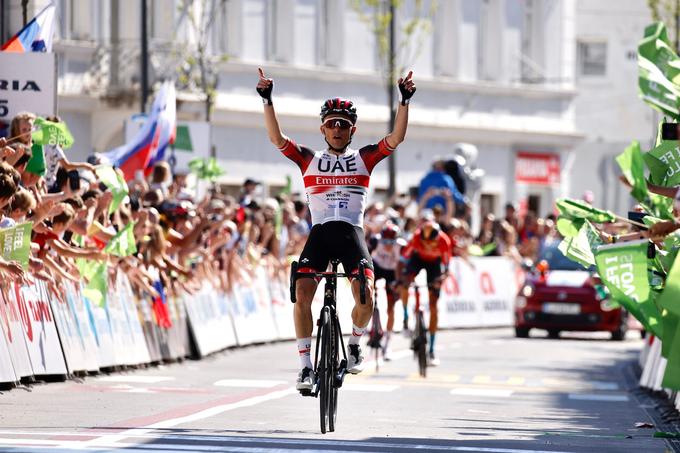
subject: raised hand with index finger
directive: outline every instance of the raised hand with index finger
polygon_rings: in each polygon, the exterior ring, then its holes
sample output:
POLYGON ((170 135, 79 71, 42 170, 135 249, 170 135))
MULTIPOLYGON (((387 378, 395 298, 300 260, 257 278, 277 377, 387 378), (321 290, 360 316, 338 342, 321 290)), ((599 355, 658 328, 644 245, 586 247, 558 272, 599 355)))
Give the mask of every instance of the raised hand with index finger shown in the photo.
POLYGON ((263 104, 272 105, 271 95, 273 88, 273 79, 269 78, 266 78, 262 68, 258 68, 259 74, 259 81, 257 85, 256 90, 263 100, 263 104))
POLYGON ((404 78, 400 78, 398 81, 398 86, 400 93, 401 97, 401 101, 400 101, 402 105, 407 105, 412 97, 416 90, 416 86, 412 79, 413 72, 409 71, 408 75, 404 78))

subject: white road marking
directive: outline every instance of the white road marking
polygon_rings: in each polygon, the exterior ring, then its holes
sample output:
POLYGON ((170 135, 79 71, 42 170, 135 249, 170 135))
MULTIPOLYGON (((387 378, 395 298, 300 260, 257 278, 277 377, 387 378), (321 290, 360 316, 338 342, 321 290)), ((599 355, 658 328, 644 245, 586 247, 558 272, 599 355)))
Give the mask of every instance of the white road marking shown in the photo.
POLYGON ((629 401, 628 396, 621 394, 608 395, 604 394, 569 394, 568 398, 572 400, 587 401, 592 401, 615 402, 625 402, 629 401))
POLYGON ((217 381, 212 385, 216 386, 227 387, 240 387, 263 388, 271 388, 286 383, 285 381, 269 380, 236 379, 225 379, 217 381))
POLYGON ((110 382, 133 383, 145 383, 149 384, 175 380, 175 377, 157 376, 130 376, 122 375, 120 376, 108 376, 102 377, 97 379, 97 381, 110 382))
POLYGON ((455 388, 450 391, 450 395, 463 396, 493 397, 510 397, 514 392, 513 390, 496 388, 467 388, 461 387, 459 388, 455 388))
POLYGON ((52 440, 0 438, 0 446, 13 446, 22 445, 21 452, 64 451, 72 451, 64 449, 73 448, 86 451, 101 451, 102 447, 112 452, 131 450, 135 452, 184 451, 217 452, 268 453, 276 453, 292 451, 291 446, 295 445, 308 450, 312 447, 322 447, 325 453, 339 453, 349 451, 359 452, 409 450, 438 451, 454 451, 476 453, 572 453, 564 451, 553 451, 490 447, 475 447, 410 443, 388 443, 357 441, 302 439, 301 440, 251 437, 240 437, 204 436, 196 437, 189 435, 141 435, 135 437, 168 441, 169 440, 218 442, 222 445, 202 445, 193 443, 173 444, 146 444, 114 442, 93 446, 88 446, 76 441, 59 442, 52 440), (272 447, 236 447, 232 443, 249 443, 270 444, 272 447), (36 446, 33 450, 25 446, 26 444, 36 446), (323 447, 335 447, 340 449, 327 449, 323 447))
POLYGON ((368 392, 380 392, 384 393, 391 392, 396 390, 400 387, 399 385, 377 384, 361 384, 347 383, 343 385, 342 390, 368 392))
POLYGON ((103 443, 108 445, 133 436, 148 433, 155 429, 164 429, 173 427, 181 424, 194 422, 200 420, 211 417, 233 410, 245 407, 250 407, 265 402, 295 394, 298 393, 294 386, 289 388, 249 398, 233 403, 220 405, 199 411, 189 415, 165 420, 143 427, 130 429, 114 435, 104 435, 96 439, 83 443, 82 446, 97 446, 103 443))

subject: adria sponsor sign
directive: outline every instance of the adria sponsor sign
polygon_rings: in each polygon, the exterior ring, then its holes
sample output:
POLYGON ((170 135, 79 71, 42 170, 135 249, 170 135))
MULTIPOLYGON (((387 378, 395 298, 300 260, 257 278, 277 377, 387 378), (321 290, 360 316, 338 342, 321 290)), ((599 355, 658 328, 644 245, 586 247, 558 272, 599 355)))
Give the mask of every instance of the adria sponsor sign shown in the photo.
POLYGON ((515 168, 515 176, 516 182, 528 184, 541 185, 552 185, 560 183, 560 159, 558 154, 548 153, 538 153, 518 152, 516 157, 515 168))

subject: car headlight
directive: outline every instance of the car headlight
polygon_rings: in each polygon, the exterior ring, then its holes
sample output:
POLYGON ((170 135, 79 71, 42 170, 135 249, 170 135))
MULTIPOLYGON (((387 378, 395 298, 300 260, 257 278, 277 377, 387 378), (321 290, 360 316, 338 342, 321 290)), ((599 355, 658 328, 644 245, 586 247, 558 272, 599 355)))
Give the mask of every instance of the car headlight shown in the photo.
POLYGON ((527 306, 527 300, 526 298, 522 296, 518 296, 516 299, 516 307, 521 309, 527 306))
POLYGON ((528 298, 532 297, 534 293, 534 289, 533 285, 529 284, 525 284, 521 291, 522 296, 528 298))

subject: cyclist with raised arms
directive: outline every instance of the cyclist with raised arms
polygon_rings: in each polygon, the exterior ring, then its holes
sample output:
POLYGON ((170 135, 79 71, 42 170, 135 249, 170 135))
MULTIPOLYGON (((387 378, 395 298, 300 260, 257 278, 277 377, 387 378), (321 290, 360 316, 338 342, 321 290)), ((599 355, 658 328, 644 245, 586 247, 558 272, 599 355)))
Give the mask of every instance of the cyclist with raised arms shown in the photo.
POLYGON ((435 366, 439 364, 439 360, 435 357, 434 348, 438 322, 437 304, 440 292, 441 284, 446 276, 451 254, 451 243, 447 235, 441 231, 439 225, 430 217, 425 217, 424 221, 416 231, 407 246, 402 250, 402 258, 398 267, 398 274, 402 279, 402 292, 401 296, 403 301, 408 301, 408 290, 410 285, 421 270, 425 268, 427 279, 430 317, 429 326, 430 339, 429 344, 429 364, 435 366))
MULTIPOLYGON (((339 259, 346 272, 357 274, 360 261, 365 259, 367 283, 365 306, 360 303, 359 279, 353 279, 351 286, 355 304, 351 314, 353 323, 351 337, 348 342, 348 372, 356 374, 362 371, 364 366, 359 340, 365 331, 373 312, 373 267, 364 236, 363 221, 370 176, 375 165, 393 152, 404 139, 407 131, 409 101, 416 90, 411 71, 397 82, 401 97, 395 120, 394 130, 377 144, 367 145, 357 151, 349 147, 356 129, 357 111, 352 101, 340 98, 330 98, 323 103, 320 114, 321 122, 320 131, 327 145, 324 149, 316 151, 295 142, 282 133, 272 102, 273 79, 265 77, 263 70, 259 69, 258 93, 263 99, 265 123, 270 141, 288 158, 297 164, 302 174, 313 225, 299 260, 299 272, 325 272, 331 259, 339 259)), ((296 301, 294 314, 298 351, 301 367, 296 386, 298 390, 312 389, 313 375, 311 356, 311 344, 313 325, 311 304, 319 282, 309 277, 300 277, 296 283, 296 301)))

